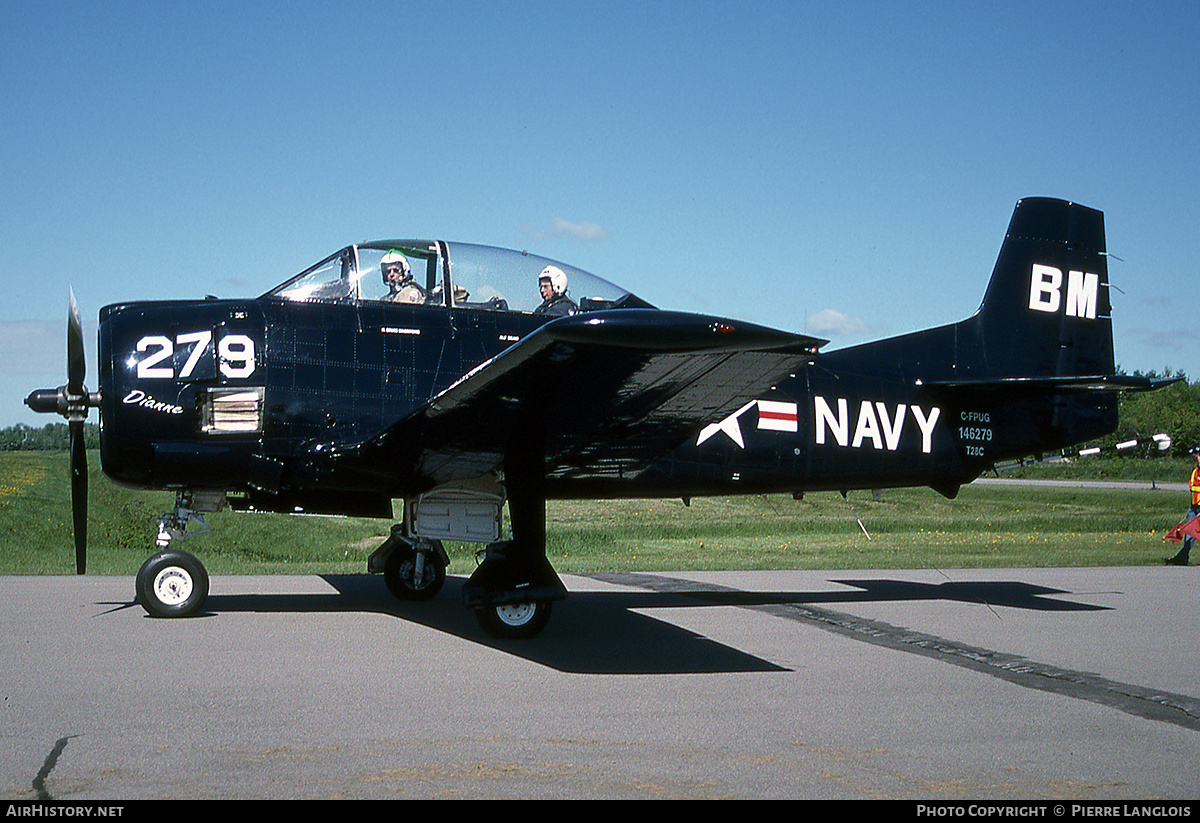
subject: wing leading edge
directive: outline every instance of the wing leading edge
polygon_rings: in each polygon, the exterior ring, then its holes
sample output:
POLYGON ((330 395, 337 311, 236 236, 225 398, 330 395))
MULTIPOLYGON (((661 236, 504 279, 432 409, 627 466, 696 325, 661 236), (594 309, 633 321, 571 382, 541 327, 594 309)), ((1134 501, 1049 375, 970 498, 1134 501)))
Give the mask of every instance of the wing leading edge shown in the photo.
POLYGON ((306 469, 326 481, 338 474, 395 479, 409 477, 422 487, 478 477, 504 466, 506 451, 535 431, 545 450, 547 479, 617 479, 634 477, 694 434, 699 427, 729 415, 750 398, 812 359, 824 340, 720 318, 647 309, 620 309, 579 314, 554 320, 472 370, 417 411, 374 436, 360 442, 317 444, 306 454, 306 469))

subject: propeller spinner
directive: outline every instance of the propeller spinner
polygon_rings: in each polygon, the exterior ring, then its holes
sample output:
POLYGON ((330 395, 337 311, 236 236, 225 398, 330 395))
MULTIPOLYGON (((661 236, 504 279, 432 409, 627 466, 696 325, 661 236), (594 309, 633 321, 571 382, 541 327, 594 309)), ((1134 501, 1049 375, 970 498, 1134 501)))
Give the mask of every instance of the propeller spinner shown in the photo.
POLYGON ((60 388, 35 390, 24 401, 36 413, 59 413, 68 421, 70 440, 70 458, 72 513, 77 573, 81 575, 86 572, 87 504, 88 470, 84 438, 84 424, 90 407, 100 406, 100 393, 89 393, 84 385, 86 370, 82 326, 73 289, 70 298, 67 339, 68 383, 60 388))

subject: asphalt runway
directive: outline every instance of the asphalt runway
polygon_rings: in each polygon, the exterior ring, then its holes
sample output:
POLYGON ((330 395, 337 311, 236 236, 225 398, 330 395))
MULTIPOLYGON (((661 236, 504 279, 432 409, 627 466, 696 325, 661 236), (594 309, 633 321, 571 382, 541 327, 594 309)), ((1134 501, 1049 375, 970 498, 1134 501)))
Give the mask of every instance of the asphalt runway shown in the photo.
POLYGON ((214 577, 206 614, 188 620, 155 620, 132 604, 132 577, 0 577, 4 746, 0 746, 0 791, 7 799, 59 801, 213 798, 317 799, 338 798, 785 798, 966 800, 1200 799, 1199 568, 1141 568, 563 575, 572 596, 558 605, 547 631, 530 642, 489 641, 459 601, 460 577, 429 604, 400 604, 371 576, 214 577))

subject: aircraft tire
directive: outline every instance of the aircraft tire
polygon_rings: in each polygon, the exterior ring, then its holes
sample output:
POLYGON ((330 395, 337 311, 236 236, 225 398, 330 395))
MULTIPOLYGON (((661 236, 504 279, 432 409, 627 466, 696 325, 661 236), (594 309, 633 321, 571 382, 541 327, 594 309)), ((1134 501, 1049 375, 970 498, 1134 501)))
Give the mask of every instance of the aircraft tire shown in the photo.
POLYGON ((193 555, 179 550, 168 549, 158 553, 147 559, 138 572, 135 582, 136 601, 153 617, 169 618, 188 617, 198 612, 207 598, 209 587, 208 574, 202 563, 193 555))
POLYGON ((441 563, 437 553, 432 552, 426 553, 424 578, 419 585, 413 579, 417 551, 399 547, 388 556, 383 573, 385 584, 394 597, 402 601, 425 600, 433 598, 441 589, 446 579, 446 567, 441 563))
POLYGON ((528 602, 508 603, 484 607, 475 610, 476 619, 488 635, 497 639, 526 639, 534 637, 544 629, 550 618, 552 601, 526 601, 528 602))

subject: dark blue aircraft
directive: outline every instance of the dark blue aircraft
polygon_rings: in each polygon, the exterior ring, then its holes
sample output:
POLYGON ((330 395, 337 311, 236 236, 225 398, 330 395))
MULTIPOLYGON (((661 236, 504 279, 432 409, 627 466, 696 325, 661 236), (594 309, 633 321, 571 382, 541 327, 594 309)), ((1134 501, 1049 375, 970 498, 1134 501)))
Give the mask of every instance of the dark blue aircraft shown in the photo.
POLYGON ((531 637, 544 627, 553 602, 568 594, 544 554, 546 500, 577 498, 654 498, 929 486, 949 497, 998 461, 1066 447, 1110 433, 1117 425, 1117 390, 1156 388, 1160 383, 1115 374, 1102 212, 1060 200, 1037 198, 1018 202, 981 307, 965 321, 823 354, 822 340, 723 318, 658 310, 627 291, 570 266, 520 252, 438 241, 393 240, 348 246, 256 299, 123 303, 100 311, 98 393, 87 392, 79 315, 72 299, 67 385, 33 392, 25 402, 36 411, 63 413, 71 425, 77 571, 84 573, 86 549, 86 470, 81 431, 90 406, 101 410, 101 467, 112 480, 127 487, 176 491, 176 508, 159 519, 159 548, 137 574, 137 599, 152 616, 194 615, 207 597, 208 575, 196 557, 171 546, 203 513, 225 509, 393 518, 393 500, 404 500, 403 518, 368 563, 398 598, 431 598, 446 579, 445 539, 483 543, 483 559, 463 588, 463 601, 495 637, 531 637), (501 540, 502 507, 507 503, 511 535, 501 540))

